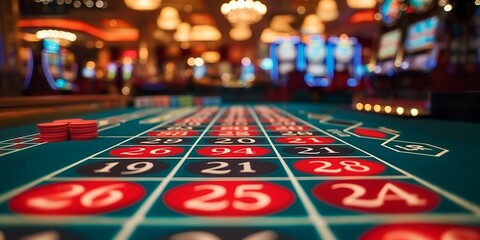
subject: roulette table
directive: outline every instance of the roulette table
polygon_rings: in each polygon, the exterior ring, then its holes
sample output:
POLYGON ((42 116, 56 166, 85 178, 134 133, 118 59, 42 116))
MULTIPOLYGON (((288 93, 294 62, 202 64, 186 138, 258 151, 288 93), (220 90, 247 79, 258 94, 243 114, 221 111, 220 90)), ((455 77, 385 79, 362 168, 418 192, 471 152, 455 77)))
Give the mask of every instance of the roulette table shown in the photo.
POLYGON ((97 121, 99 136, 92 140, 69 140, 49 143, 39 138, 36 122, 0 129, 0 239, 95 239, 238 240, 393 239, 480 239, 480 178, 476 136, 480 136, 480 125, 476 123, 445 121, 423 118, 397 117, 350 111, 349 106, 299 103, 225 104, 213 106, 138 108, 127 108, 74 116, 97 121))

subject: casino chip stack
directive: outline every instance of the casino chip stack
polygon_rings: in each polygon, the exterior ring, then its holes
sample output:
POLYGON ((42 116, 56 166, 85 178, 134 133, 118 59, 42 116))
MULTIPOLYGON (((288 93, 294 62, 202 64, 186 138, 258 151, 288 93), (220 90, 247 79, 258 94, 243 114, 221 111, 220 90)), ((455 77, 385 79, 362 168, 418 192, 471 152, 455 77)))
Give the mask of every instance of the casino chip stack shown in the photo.
POLYGON ((56 142, 68 140, 69 134, 69 124, 65 122, 46 122, 48 123, 43 123, 37 124, 37 127, 39 131, 40 135, 40 140, 50 142, 56 142))
POLYGON ((97 122, 93 120, 84 120, 80 121, 74 121, 69 123, 69 125, 70 139, 75 140, 87 140, 96 139, 98 136, 98 131, 97 122))

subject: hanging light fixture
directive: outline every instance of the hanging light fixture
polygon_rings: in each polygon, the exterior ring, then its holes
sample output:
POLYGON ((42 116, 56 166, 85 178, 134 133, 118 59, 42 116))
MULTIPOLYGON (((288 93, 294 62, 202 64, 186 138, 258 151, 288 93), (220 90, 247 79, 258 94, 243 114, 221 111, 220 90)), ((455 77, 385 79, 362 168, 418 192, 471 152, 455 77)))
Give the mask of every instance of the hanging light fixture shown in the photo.
POLYGON ((167 30, 175 30, 181 22, 177 9, 173 7, 164 7, 161 11, 157 19, 157 25, 160 29, 167 30))
POLYGON ((134 10, 141 11, 147 11, 154 10, 159 8, 162 2, 162 0, 124 0, 126 6, 134 10))
POLYGON ((333 0, 320 0, 317 7, 317 14, 323 22, 324 21, 332 21, 338 18, 339 17, 339 13, 337 3, 333 0))
POLYGON ((323 34, 325 29, 325 27, 323 23, 320 19, 318 15, 314 14, 311 14, 306 17, 305 18, 301 27, 301 33, 305 35, 319 34, 323 34))
POLYGON ((221 39, 221 33, 216 27, 209 25, 194 25, 191 29, 190 40, 193 41, 217 41, 221 39))
POLYGON ((347 5, 351 8, 363 9, 374 8, 376 4, 377 1, 375 0, 347 0, 347 5))
POLYGON ((230 37, 235 40, 241 41, 249 39, 251 37, 252 33, 249 27, 250 25, 260 21, 267 11, 267 7, 259 1, 247 0, 231 0, 230 2, 222 4, 221 8, 221 12, 232 25, 234 25, 230 32, 230 37))
POLYGON ((174 40, 178 42, 188 42, 190 39, 191 25, 185 22, 181 22, 183 23, 180 23, 177 29, 173 35, 174 40))
POLYGON ((235 27, 230 30, 229 34, 232 39, 238 41, 243 41, 248 39, 252 36, 252 32, 248 25, 236 25, 235 27))
POLYGON ((259 1, 247 0, 232 0, 228 3, 222 4, 221 9, 222 14, 226 17, 229 22, 233 24, 245 24, 249 25, 258 22, 263 16, 267 12, 267 8, 264 4, 259 1))

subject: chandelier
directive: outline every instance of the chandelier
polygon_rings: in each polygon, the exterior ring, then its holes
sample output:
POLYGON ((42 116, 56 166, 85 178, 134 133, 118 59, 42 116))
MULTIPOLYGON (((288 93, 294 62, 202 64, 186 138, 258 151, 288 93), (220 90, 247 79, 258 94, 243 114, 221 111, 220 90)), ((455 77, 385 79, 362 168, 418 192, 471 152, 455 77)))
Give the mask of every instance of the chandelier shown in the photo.
POLYGON ((264 4, 259 1, 247 0, 231 0, 230 2, 222 4, 221 8, 221 12, 231 24, 236 25, 249 25, 258 22, 263 16, 267 12, 267 8, 264 4))

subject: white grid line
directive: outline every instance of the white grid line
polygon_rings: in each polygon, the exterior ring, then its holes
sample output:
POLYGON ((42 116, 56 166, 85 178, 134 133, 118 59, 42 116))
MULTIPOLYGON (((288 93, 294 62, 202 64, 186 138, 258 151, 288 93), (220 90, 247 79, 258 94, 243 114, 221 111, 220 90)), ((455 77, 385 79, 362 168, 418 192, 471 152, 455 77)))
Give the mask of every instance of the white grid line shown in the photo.
POLYGON ((333 135, 328 134, 327 132, 299 118, 280 108, 274 107, 276 109, 283 112, 302 122, 313 127, 313 128, 317 129, 340 141, 372 157, 386 165, 409 177, 423 185, 440 194, 451 201, 468 210, 475 214, 475 215, 480 216, 480 207, 462 198, 439 187, 427 181, 404 170, 384 160, 383 160, 376 156, 345 141, 333 135))
MULTIPOLYGON (((1 195, 0 196, 0 203, 2 203, 7 200, 16 195, 28 189, 29 189, 42 182, 79 164, 92 158, 97 155, 107 151, 132 139, 127 139, 123 141, 112 146, 102 150, 83 159, 53 172, 28 183, 7 192, 1 195)), ((151 130, 152 129, 159 126, 155 126, 142 132, 137 135, 140 135, 151 130)), ((161 124, 160 125, 168 123, 170 121, 168 121, 161 124)), ((182 115, 181 114, 178 118, 182 117, 182 115)), ((172 119, 173 122, 176 119, 172 119)))
POLYGON ((125 222, 120 230, 114 238, 115 239, 129 239, 139 224, 144 220, 146 215, 151 208, 155 203, 155 202, 160 196, 163 192, 174 176, 178 171, 200 140, 207 132, 208 130, 213 124, 221 115, 225 111, 224 107, 217 112, 215 117, 211 121, 207 127, 198 138, 192 145, 190 149, 186 152, 184 156, 177 164, 169 173, 165 178, 154 190, 141 206, 130 219, 125 222))
POLYGON ((325 219, 318 213, 313 204, 308 197, 308 196, 285 161, 280 154, 271 140, 266 131, 260 120, 254 110, 250 106, 248 109, 251 114, 261 129, 263 133, 271 145, 280 162, 283 167, 289 178, 291 183, 295 189, 311 220, 313 225, 316 229, 321 239, 328 240, 332 240, 336 239, 333 233, 329 227, 325 219))

